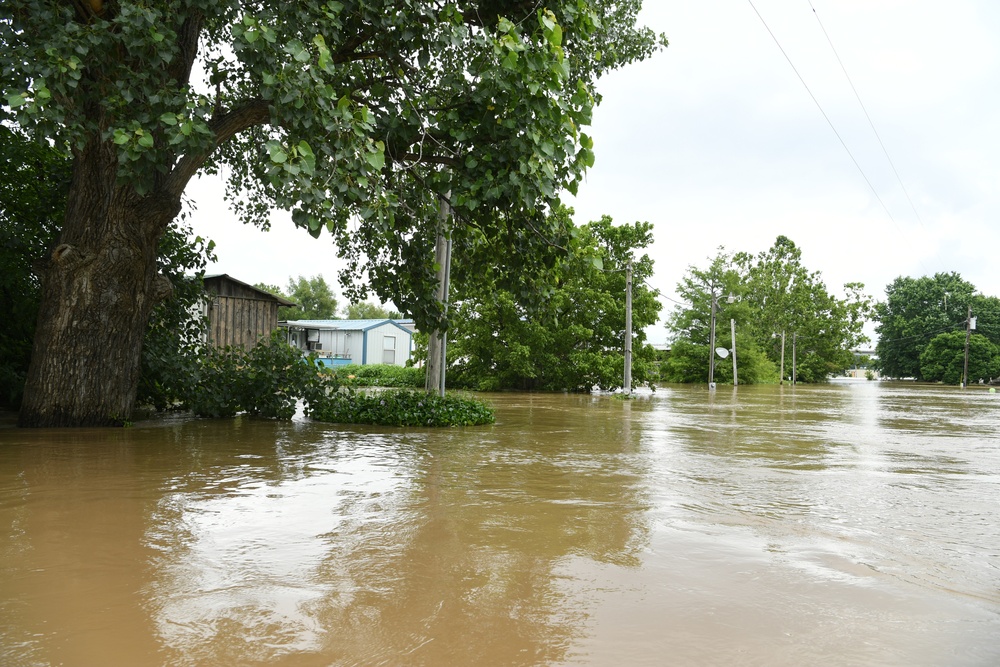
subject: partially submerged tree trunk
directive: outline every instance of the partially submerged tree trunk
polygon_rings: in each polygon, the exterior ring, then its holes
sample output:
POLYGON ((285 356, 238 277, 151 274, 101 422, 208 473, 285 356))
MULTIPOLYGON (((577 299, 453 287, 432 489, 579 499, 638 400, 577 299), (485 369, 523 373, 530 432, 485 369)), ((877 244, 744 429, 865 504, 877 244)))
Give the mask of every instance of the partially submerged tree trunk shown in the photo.
POLYGON ((142 339, 154 304, 170 294, 171 284, 157 273, 156 256, 159 238, 180 209, 179 198, 137 195, 131 187, 116 185, 117 156, 111 143, 95 141, 76 156, 64 224, 58 245, 53 249, 43 276, 43 286, 32 356, 19 421, 20 426, 89 426, 121 424, 132 416, 140 368, 142 339))

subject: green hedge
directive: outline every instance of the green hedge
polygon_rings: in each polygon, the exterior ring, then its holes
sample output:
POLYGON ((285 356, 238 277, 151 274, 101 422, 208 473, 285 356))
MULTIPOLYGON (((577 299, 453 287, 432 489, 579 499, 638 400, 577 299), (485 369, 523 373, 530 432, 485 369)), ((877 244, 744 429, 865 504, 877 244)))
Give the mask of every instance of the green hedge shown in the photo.
POLYGON ((339 382, 345 386, 358 388, 363 387, 424 388, 425 372, 423 368, 406 367, 384 364, 378 364, 358 365, 353 364, 336 367, 333 371, 339 382))
POLYGON ((307 414, 313 419, 326 422, 402 426, 447 426, 492 424, 495 420, 494 411, 482 401, 451 395, 442 397, 415 391, 391 390, 362 393, 350 389, 331 393, 308 407, 307 414))

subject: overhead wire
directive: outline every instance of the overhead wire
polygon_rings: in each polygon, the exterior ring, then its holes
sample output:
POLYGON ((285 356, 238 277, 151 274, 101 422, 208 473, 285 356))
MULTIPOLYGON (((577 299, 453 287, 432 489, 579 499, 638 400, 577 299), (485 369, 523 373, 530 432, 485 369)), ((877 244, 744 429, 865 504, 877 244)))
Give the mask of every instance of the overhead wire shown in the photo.
MULTIPOLYGON (((828 32, 811 0, 807 0, 815 18, 855 97, 899 185, 914 215, 917 222, 925 234, 929 233, 913 200, 898 171, 894 162, 859 93, 828 32)), ((940 266, 944 268, 945 264, 935 246, 934 254, 940 266)))
POLYGON ((898 224, 850 149, 818 100, 768 24, 752 1, 748 0, 748 2, 788 63, 827 123, 838 139, 871 191, 890 219, 898 228, 898 224))
POLYGON ((901 178, 895 165, 860 95, 835 46, 811 0, 807 1, 822 31, 864 114, 905 196, 919 224, 924 227, 923 221, 908 191, 901 178))

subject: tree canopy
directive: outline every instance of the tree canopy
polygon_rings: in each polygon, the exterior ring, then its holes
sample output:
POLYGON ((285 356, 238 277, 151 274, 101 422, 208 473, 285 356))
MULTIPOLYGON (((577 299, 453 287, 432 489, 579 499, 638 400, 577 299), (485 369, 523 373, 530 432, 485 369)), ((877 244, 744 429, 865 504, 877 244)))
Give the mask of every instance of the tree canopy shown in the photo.
POLYGON ((627 261, 633 258, 633 382, 639 384, 655 380, 654 350, 645 343, 644 328, 656 322, 660 308, 657 291, 644 284, 652 275, 653 263, 648 255, 634 256, 652 242, 652 224, 641 222, 615 226, 609 216, 580 227, 573 227, 568 208, 553 212, 571 229, 569 255, 550 270, 551 283, 533 286, 544 294, 541 301, 483 280, 456 285, 455 309, 448 335, 449 377, 453 384, 482 390, 523 389, 590 391, 594 386, 607 390, 622 388, 624 368, 624 340, 627 261))
POLYGON ((350 270, 368 272, 379 296, 391 297, 419 318, 434 315, 430 244, 439 198, 448 196, 459 222, 456 234, 505 235, 517 253, 540 242, 517 218, 529 218, 545 235, 543 211, 563 187, 575 191, 584 171, 594 160, 592 141, 584 131, 598 97, 593 85, 601 74, 649 55, 659 41, 650 31, 634 27, 641 3, 559 0, 543 6, 521 0, 479 2, 312 1, 288 3, 214 1, 82 3, 53 4, 36 0, 14 0, 0 26, 3 90, 12 113, 31 134, 65 141, 78 154, 96 141, 113 151, 115 177, 143 197, 178 196, 192 175, 203 170, 228 174, 230 200, 245 221, 266 225, 272 209, 289 209, 295 223, 317 236, 326 228, 333 236, 350 270))
POLYGON ((345 306, 343 313, 344 318, 350 320, 379 319, 402 319, 402 314, 396 311, 392 310, 380 305, 369 302, 360 302, 358 303, 350 303, 345 306))
MULTIPOLYGON (((965 354, 966 332, 960 331, 937 334, 926 346, 920 355, 921 367, 921 376, 924 380, 956 385, 962 382, 965 371, 965 354)), ((973 333, 969 338, 968 361, 969 382, 1000 376, 1000 348, 981 335, 973 333)))
POLYGON ((326 282, 322 275, 316 275, 308 279, 300 275, 295 279, 290 278, 287 288, 287 297, 298 304, 298 309, 284 308, 285 319, 295 319, 314 320, 335 319, 337 311, 337 300, 332 289, 326 282))
POLYGON ((366 283, 430 330, 440 319, 432 251, 441 200, 448 200, 453 214, 448 232, 458 251, 456 267, 513 282, 550 264, 521 260, 549 255, 562 230, 546 214, 564 188, 574 193, 595 154, 586 130, 597 102, 596 81, 604 73, 648 56, 666 40, 636 26, 641 0, 554 0, 544 6, 524 0, 457 1, 319 0, 285 3, 200 0, 49 3, 41 0, 10 0, 0 21, 0 80, 6 104, 2 111, 34 138, 70 147, 74 174, 58 244, 44 269, 38 333, 21 416, 22 425, 107 424, 131 413, 138 381, 140 340, 154 306, 171 291, 156 262, 157 243, 179 211, 188 180, 201 171, 228 177, 227 196, 243 221, 265 225, 272 209, 289 210, 294 224, 317 236, 329 232, 347 269, 340 281, 348 298, 360 301, 366 283), (486 241, 495 252, 462 256, 463 248, 483 247, 486 241))
MULTIPOLYGON (((876 348, 879 370, 887 377, 961 382, 951 372, 946 380, 941 360, 947 338, 938 340, 930 357, 935 362, 926 364, 924 354, 939 335, 961 332, 964 359, 964 338, 969 314, 976 318, 978 334, 994 345, 1000 345, 1000 298, 978 294, 973 284, 965 280, 958 273, 953 272, 915 278, 900 276, 885 288, 886 300, 875 305, 876 327, 879 338, 876 348)), ((975 377, 995 377, 981 374, 975 377)))
MULTIPOLYGON (((791 346, 796 345, 795 371, 797 379, 807 382, 819 382, 849 366, 854 359, 851 350, 865 340, 862 329, 870 308, 870 299, 859 282, 844 285, 845 298, 837 298, 828 292, 819 272, 810 272, 802 263, 800 250, 791 239, 780 235, 770 249, 755 256, 747 253, 728 254, 722 248, 706 270, 691 266, 677 291, 688 303, 676 307, 667 325, 674 338, 673 348, 665 367, 667 378, 679 381, 707 381, 712 299, 716 301, 717 337, 716 347, 732 348, 731 333, 725 325, 731 319, 736 320, 738 369, 740 383, 765 382, 777 379, 782 353, 782 333, 786 338, 785 376, 792 372, 791 346)), ((732 381, 730 365, 716 363, 717 381, 732 381)))

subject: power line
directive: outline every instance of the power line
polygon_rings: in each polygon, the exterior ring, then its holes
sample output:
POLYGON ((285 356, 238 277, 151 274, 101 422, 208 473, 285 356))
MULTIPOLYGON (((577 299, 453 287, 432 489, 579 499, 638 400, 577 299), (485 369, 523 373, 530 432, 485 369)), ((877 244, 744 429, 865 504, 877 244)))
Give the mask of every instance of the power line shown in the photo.
POLYGON ((889 218, 896 226, 902 232, 888 208, 879 195, 877 191, 827 114, 820 103, 771 29, 752 1, 748 0, 748 2, 768 32, 797 77, 802 84, 835 135, 876 198, 889 218))
MULTIPOLYGON (((903 182, 897 169, 860 95, 818 13, 810 0, 807 1, 825 37, 867 120, 900 187, 903 192, 918 223, 925 233, 928 231, 918 211, 908 190, 903 182)), ((935 255, 940 265, 946 265, 935 248, 935 255)))
POLYGON ((895 176, 909 203, 918 222, 924 227, 923 222, 906 187, 903 183, 894 163, 860 95, 851 78, 818 13, 810 0, 807 1, 833 53, 851 88, 895 176))

